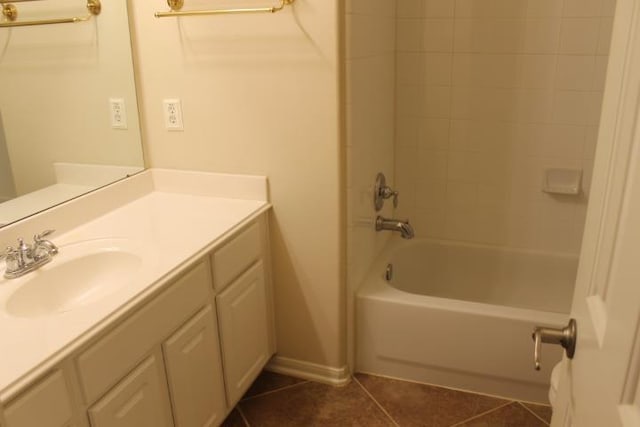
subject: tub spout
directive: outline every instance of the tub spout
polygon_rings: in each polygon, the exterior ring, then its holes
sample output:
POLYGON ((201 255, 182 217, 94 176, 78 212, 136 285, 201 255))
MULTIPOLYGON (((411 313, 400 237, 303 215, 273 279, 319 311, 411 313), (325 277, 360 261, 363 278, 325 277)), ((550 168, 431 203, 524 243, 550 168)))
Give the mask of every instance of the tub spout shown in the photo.
POLYGON ((405 239, 410 239, 414 237, 415 233, 413 227, 410 225, 408 220, 403 221, 395 219, 389 219, 379 216, 376 219, 376 231, 386 230, 397 231, 401 233, 401 237, 405 239))

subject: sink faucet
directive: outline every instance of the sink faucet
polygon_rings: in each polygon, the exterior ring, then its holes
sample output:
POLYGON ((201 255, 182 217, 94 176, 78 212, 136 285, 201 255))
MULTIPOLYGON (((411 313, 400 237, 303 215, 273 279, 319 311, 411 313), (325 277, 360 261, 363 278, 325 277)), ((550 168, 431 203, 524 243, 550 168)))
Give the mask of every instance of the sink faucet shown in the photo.
POLYGON ((401 237, 405 239, 410 239, 414 237, 415 233, 413 227, 410 225, 408 220, 403 221, 395 219, 388 219, 381 216, 376 217, 376 231, 386 230, 397 231, 401 233, 401 237))
POLYGON ((0 257, 5 258, 6 269, 4 275, 5 278, 10 279, 20 277, 34 270, 51 261, 52 257, 58 253, 58 247, 50 241, 43 239, 54 232, 53 230, 47 230, 34 236, 34 242, 32 245, 25 243, 22 238, 18 238, 18 246, 15 248, 11 247, 7 247, 6 253, 0 257))

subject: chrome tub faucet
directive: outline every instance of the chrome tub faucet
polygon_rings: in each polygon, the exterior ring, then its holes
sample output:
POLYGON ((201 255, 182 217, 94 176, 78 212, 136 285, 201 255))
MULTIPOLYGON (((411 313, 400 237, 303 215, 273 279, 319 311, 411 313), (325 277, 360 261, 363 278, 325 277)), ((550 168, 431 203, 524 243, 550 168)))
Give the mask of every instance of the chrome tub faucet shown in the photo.
POLYGON ((410 225, 408 220, 403 221, 396 219, 388 219, 381 216, 377 216, 375 226, 376 224, 376 231, 387 230, 395 231, 400 232, 402 238, 407 239, 412 239, 415 235, 414 228, 410 225))

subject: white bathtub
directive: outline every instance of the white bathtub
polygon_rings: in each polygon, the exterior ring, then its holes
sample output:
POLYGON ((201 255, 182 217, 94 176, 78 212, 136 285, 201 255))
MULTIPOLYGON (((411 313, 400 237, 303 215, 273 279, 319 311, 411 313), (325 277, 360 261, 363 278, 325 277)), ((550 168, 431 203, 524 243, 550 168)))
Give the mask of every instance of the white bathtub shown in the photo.
POLYGON ((534 371, 531 332, 535 325, 561 327, 567 324, 578 260, 577 256, 504 250, 485 246, 426 240, 405 241, 395 239, 378 259, 356 296, 356 371, 371 373, 535 402, 546 402, 551 369, 561 359, 562 349, 556 346, 543 345, 541 371, 534 371), (385 278, 387 264, 393 264, 393 277, 389 283, 385 278))

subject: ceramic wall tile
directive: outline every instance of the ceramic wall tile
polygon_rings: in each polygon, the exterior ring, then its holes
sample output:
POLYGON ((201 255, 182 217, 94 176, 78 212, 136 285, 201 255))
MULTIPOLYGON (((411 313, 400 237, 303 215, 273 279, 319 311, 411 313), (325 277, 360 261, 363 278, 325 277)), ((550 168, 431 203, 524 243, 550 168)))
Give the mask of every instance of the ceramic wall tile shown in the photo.
POLYGON ((400 190, 409 193, 405 206, 399 210, 413 221, 418 235, 550 251, 578 251, 581 238, 578 211, 584 212, 587 203, 584 195, 571 199, 550 197, 540 190, 545 168, 583 168, 588 187, 597 138, 599 114, 608 58, 614 0, 468 0, 444 1, 408 0, 398 5, 395 174, 400 190))

